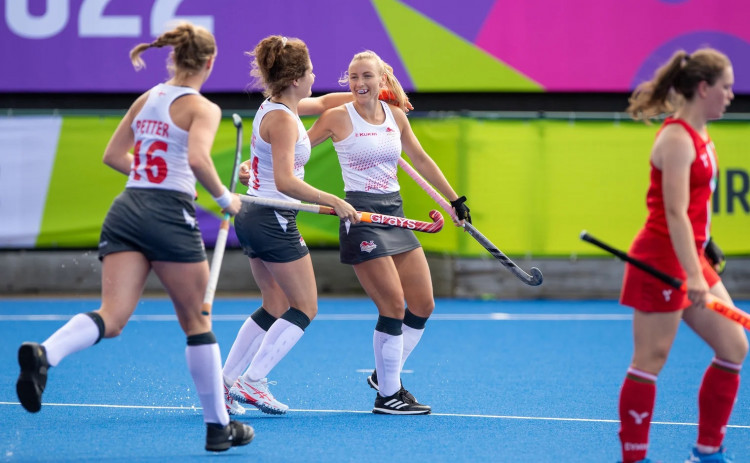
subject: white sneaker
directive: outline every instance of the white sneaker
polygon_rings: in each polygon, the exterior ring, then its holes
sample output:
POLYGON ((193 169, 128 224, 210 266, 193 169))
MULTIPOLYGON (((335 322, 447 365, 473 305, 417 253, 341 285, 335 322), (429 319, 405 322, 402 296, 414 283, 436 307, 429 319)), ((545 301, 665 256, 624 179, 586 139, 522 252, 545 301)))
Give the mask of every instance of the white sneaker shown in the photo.
POLYGON ((255 406, 263 412, 269 414, 285 414, 290 407, 276 400, 270 392, 268 388, 268 384, 277 384, 274 382, 268 382, 267 377, 256 381, 247 381, 241 376, 228 391, 231 397, 241 402, 255 406))
POLYGON ((231 396, 229 392, 229 388, 224 384, 224 395, 226 410, 229 415, 244 415, 246 412, 245 408, 241 405, 231 396))

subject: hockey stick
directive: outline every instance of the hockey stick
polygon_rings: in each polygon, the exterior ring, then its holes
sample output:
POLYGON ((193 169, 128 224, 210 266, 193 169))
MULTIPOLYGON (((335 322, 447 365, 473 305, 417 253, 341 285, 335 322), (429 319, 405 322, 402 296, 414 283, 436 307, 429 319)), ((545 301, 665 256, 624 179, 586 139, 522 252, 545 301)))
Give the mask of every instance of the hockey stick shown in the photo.
MULTIPOLYGON (((687 288, 684 282, 677 278, 671 276, 625 253, 606 244, 590 235, 586 231, 582 231, 579 238, 590 243, 608 252, 653 276, 673 287, 683 292, 687 292, 687 288)), ((750 314, 709 294, 706 307, 735 322, 741 325, 746 329, 750 330, 750 314)))
MULTIPOLYGON (((222 263, 227 240, 230 222, 230 214, 225 213, 221 222, 215 245, 210 268, 209 278, 202 306, 202 315, 210 315, 222 263)), ((239 168, 241 161, 242 135, 242 119, 237 113, 232 114, 233 124, 237 130, 236 151, 229 192, 234 193, 236 187, 239 168)))
MULTIPOLYGON (((542 271, 535 267, 530 268, 531 276, 519 267, 501 251, 470 223, 465 221, 463 227, 471 236, 507 268, 517 277, 526 284, 532 286, 539 286, 543 281, 542 271)), ((447 212, 454 220, 458 220, 449 202, 442 196, 409 164, 403 158, 399 158, 399 164, 415 182, 447 212)))
MULTIPOLYGON (((362 222, 377 224, 381 224, 423 232, 430 233, 435 233, 441 230, 444 224, 443 216, 436 210, 431 210, 429 215, 433 222, 427 222, 406 218, 368 212, 357 211, 362 222)), ((337 215, 333 207, 318 205, 293 202, 275 199, 258 197, 245 195, 241 195, 240 199, 244 202, 286 210, 292 210, 308 212, 326 215, 337 215)))

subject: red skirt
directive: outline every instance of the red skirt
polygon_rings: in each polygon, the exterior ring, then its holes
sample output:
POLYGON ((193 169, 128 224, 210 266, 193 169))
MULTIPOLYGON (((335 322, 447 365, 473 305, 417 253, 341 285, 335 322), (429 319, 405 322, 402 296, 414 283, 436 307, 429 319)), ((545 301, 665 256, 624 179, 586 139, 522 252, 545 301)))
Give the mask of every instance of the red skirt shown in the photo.
MULTIPOLYGON (((644 312, 670 312, 685 309, 691 305, 686 293, 675 288, 630 264, 626 264, 620 299, 621 304, 644 312)), ((673 277, 685 280, 686 275, 674 251, 670 238, 660 235, 648 230, 643 229, 636 237, 629 251, 630 255, 673 277)), ((703 248, 699 246, 697 250, 701 264, 704 277, 711 288, 721 279, 705 257, 703 248)))

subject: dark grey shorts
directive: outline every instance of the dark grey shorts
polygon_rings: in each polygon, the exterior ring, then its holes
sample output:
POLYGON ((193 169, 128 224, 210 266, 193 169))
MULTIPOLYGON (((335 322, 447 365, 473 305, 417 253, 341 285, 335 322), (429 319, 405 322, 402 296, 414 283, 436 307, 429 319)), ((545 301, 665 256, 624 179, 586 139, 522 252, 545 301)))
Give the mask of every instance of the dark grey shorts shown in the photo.
POLYGON ((99 243, 99 259, 114 252, 135 251, 142 253, 149 261, 184 262, 200 262, 206 259, 205 249, 196 216, 193 198, 186 194, 170 190, 132 188, 128 188, 116 197, 107 214, 102 227, 99 243))
POLYGON ((295 261, 307 255, 309 251, 297 227, 296 220, 297 211, 278 210, 250 203, 243 203, 241 210, 235 217, 234 224, 237 236, 245 254, 252 258, 259 258, 266 262, 282 263, 295 261))
MULTIPOLYGON (((419 241, 411 230, 379 224, 362 223, 355 225, 350 225, 347 232, 346 222, 342 222, 339 230, 340 248, 340 259, 342 263, 353 265, 375 258, 399 254, 421 247, 419 241)), ((356 210, 404 217, 402 199, 399 192, 380 194, 357 192, 347 192, 345 198, 356 210)))

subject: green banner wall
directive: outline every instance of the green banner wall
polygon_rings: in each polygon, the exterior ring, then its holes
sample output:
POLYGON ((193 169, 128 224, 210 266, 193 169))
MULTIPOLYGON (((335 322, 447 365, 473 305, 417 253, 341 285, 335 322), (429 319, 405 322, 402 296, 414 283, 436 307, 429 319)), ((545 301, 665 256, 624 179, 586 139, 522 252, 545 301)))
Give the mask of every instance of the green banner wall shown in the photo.
MULTIPOLYGON (((658 125, 648 126, 627 121, 502 120, 462 117, 434 118, 411 118, 412 127, 426 151, 434 158, 459 194, 466 194, 475 226, 508 255, 554 256, 601 255, 596 249, 577 239, 583 228, 617 246, 626 247, 645 219, 645 196, 649 172, 648 155, 658 125)), ((120 118, 65 116, 36 247, 43 248, 96 248, 101 223, 113 198, 123 189, 126 178, 101 163, 101 155, 120 118)), ((719 185, 715 202, 713 235, 728 255, 750 254, 750 242, 746 239, 750 226, 750 158, 747 147, 750 134, 748 123, 724 121, 711 124, 710 131, 719 155, 720 171, 719 185)), ((343 184, 336 154, 329 141, 314 149, 305 178, 316 187, 343 196, 343 184)), ((447 222, 443 231, 433 235, 419 234, 426 251, 466 255, 483 255, 483 248, 447 222)), ((306 242, 310 247, 337 247, 339 223, 332 217, 301 213, 298 220, 306 242)), ((399 172, 407 217, 428 221, 428 211, 439 207, 404 172, 399 172)), ((224 181, 228 185, 234 156, 235 131, 229 119, 222 121, 214 147, 214 161, 224 181)), ((209 194, 199 187, 199 205, 220 215, 209 194)), ((243 157, 249 154, 250 118, 245 118, 243 157)), ((308 127, 314 119, 304 119, 308 127)))

